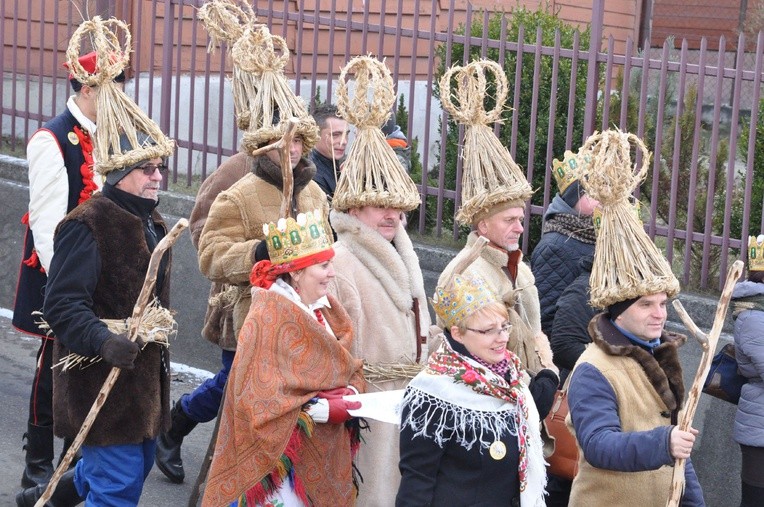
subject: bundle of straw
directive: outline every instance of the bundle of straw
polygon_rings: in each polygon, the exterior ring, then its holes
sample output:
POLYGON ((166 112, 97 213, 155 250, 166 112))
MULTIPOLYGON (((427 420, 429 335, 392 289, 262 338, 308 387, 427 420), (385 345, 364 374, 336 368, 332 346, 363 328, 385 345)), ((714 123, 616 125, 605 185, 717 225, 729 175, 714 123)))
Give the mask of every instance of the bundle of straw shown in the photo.
MULTIPOLYGON (((210 53, 214 52, 215 48, 225 45, 229 54, 237 41, 243 37, 247 29, 251 29, 257 26, 257 18, 251 6, 245 3, 232 0, 212 0, 205 3, 196 14, 210 35, 210 41, 207 48, 210 53)), ((243 130, 249 129, 251 123, 250 98, 254 98, 257 94, 260 78, 259 74, 242 70, 234 60, 232 83, 235 113, 238 127, 243 130)))
POLYGON ((489 125, 500 121, 508 93, 507 79, 501 66, 490 60, 478 60, 463 67, 454 65, 440 79, 441 100, 444 108, 459 123, 465 125, 464 143, 462 153, 463 167, 461 199, 463 203, 455 218, 463 224, 471 224, 475 218, 486 214, 497 204, 513 201, 522 207, 532 194, 532 189, 521 169, 512 158, 507 148, 503 146, 489 125), (490 97, 489 84, 495 86, 494 107, 488 111, 484 105, 490 97))
POLYGON ((254 97, 249 100, 249 131, 244 134, 242 144, 246 152, 252 153, 266 143, 282 137, 286 131, 287 120, 294 118, 298 119, 296 134, 303 139, 303 155, 307 155, 318 140, 319 130, 313 118, 309 116, 303 100, 295 95, 290 88, 283 70, 289 59, 289 51, 286 41, 281 37, 271 34, 265 26, 247 27, 242 36, 235 43, 232 50, 233 63, 243 71, 254 73, 259 76, 258 88, 254 97))
POLYGON ((350 60, 341 71, 337 93, 337 113, 357 128, 357 134, 344 163, 333 199, 333 207, 340 211, 367 206, 391 208, 410 211, 418 207, 421 201, 416 186, 399 161, 393 150, 386 141, 381 129, 388 119, 395 100, 394 84, 390 72, 385 63, 369 56, 359 56, 350 60), (350 99, 348 79, 352 74, 355 78, 355 95, 350 99))
MULTIPOLYGON (((162 307, 156 299, 146 310, 138 329, 139 336, 144 343, 144 347, 149 343, 155 343, 162 346, 169 347, 169 340, 177 334, 177 325, 170 311, 162 307)), ((97 363, 102 360, 101 356, 85 356, 78 354, 70 353, 59 360, 52 368, 61 367, 62 371, 66 371, 76 367, 83 369, 97 363)), ((119 334, 127 334, 131 318, 126 319, 101 319, 112 333, 119 334)), ((38 322, 38 327, 49 335, 51 332, 50 327, 43 319, 38 322)))
POLYGON ((671 298, 679 292, 679 284, 667 261, 647 234, 631 200, 631 194, 639 186, 646 176, 650 154, 642 140, 632 134, 615 129, 590 135, 581 150, 581 154, 590 156, 591 164, 585 167, 581 182, 587 194, 600 202, 600 216, 597 222, 597 238, 592 272, 590 278, 592 307, 605 308, 614 303, 646 295, 664 292, 671 298), (632 149, 641 156, 641 164, 632 161, 632 149))
POLYGON ((98 129, 95 136, 94 147, 97 171, 104 175, 114 170, 121 169, 152 158, 163 158, 168 156, 174 151, 174 143, 162 133, 158 126, 127 96, 113 80, 122 72, 129 62, 131 36, 126 24, 114 18, 104 21, 99 15, 90 20, 85 21, 77 28, 70 41, 66 54, 70 70, 75 79, 86 85, 97 88, 98 129), (82 39, 90 39, 97 56, 96 72, 91 75, 78 63, 82 39), (138 139, 138 131, 147 134, 155 144, 143 146, 138 139), (132 148, 123 153, 121 149, 120 134, 125 134, 132 148), (124 32, 125 44, 121 49, 116 32, 120 30, 124 32))
POLYGON ((410 380, 423 370, 424 365, 415 363, 375 363, 371 364, 364 362, 363 368, 363 372, 365 380, 376 387, 383 383, 402 380, 410 380))

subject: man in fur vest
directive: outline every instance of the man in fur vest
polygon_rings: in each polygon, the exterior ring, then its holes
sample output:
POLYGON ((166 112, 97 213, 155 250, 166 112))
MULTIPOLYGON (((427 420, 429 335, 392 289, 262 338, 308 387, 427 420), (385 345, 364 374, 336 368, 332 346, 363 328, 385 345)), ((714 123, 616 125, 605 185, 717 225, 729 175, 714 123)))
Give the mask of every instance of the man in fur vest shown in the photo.
POLYGON ((614 130, 593 135, 582 148, 595 159, 583 181, 589 194, 601 203, 594 260, 590 280, 590 298, 592 307, 605 310, 590 321, 589 330, 592 342, 579 358, 571 375, 568 393, 569 415, 566 422, 576 437, 578 449, 578 472, 572 483, 570 505, 615 505, 622 506, 665 505, 670 495, 675 459, 686 459, 682 506, 704 506, 703 494, 690 458, 698 430, 682 431, 677 425, 678 415, 683 406, 685 390, 677 349, 687 340, 684 336, 665 331, 667 299, 679 293, 679 284, 666 260, 645 232, 637 210, 631 202, 631 195, 647 173, 650 155, 642 141, 634 135, 614 130), (631 154, 635 146, 642 156, 642 167, 631 165, 631 154))
MULTIPOLYGON (((42 310, 46 283, 53 252, 53 239, 55 228, 65 215, 87 199, 102 186, 102 178, 94 173, 93 142, 96 126, 98 87, 85 85, 70 74, 69 79, 74 93, 67 101, 65 110, 45 124, 32 135, 27 146, 27 158, 29 166, 29 207, 21 222, 27 225, 24 241, 23 259, 20 267, 12 323, 18 330, 41 338, 30 398, 28 422, 25 434, 25 468, 22 474, 21 486, 26 488, 47 482, 53 473, 54 446, 52 404, 52 356, 54 334, 47 335, 41 332, 32 313, 42 310)), ((96 69, 96 52, 91 52, 78 58, 79 63, 87 73, 94 74, 96 69)), ((114 79, 122 83, 125 77, 124 71, 114 79)), ((72 442, 64 441, 63 453, 72 442)))
MULTIPOLYGON (((166 168, 163 158, 132 147, 125 134, 120 137, 121 153, 134 153, 137 160, 121 168, 104 170, 105 182, 102 192, 95 195, 67 215, 57 228, 44 306, 44 317, 57 337, 54 350, 54 364, 70 354, 102 359, 86 367, 56 368, 53 374, 54 392, 53 401, 55 435, 72 439, 76 436, 113 366, 123 370, 82 445, 82 460, 62 477, 51 499, 52 505, 75 505, 84 498, 88 505, 138 505, 143 483, 153 464, 156 437, 169 423, 170 360, 167 348, 154 342, 142 343, 130 341, 126 334, 113 333, 101 319, 123 319, 130 317, 143 285, 152 251, 166 233, 165 223, 157 211, 158 193, 166 168)), ((169 305, 170 256, 168 251, 161 261, 156 280, 155 294, 163 308, 169 305)), ((32 506, 46 488, 42 485, 26 490, 17 496, 18 506, 32 506)), ((138 132, 138 142, 151 150, 154 140, 138 132)))
MULTIPOLYGON (((363 108, 348 106, 346 85, 343 81, 338 92, 338 113, 357 128, 357 136, 346 159, 334 196, 330 220, 338 238, 335 248, 335 279, 329 289, 350 315, 354 328, 353 356, 363 359, 369 368, 398 365, 411 366, 426 360, 430 319, 419 262, 410 239, 401 222, 402 214, 418 207, 420 199, 416 186, 401 165, 391 147, 386 143, 378 125, 368 123, 367 117, 355 118, 353 113, 363 108), (374 175, 371 169, 378 162, 380 170, 374 175)), ((358 506, 393 506, 400 480, 398 439, 400 430, 395 425, 369 420, 369 429, 355 461, 363 479, 357 502, 358 506)), ((383 380, 368 383, 367 392, 403 389, 413 375, 408 377, 392 375, 383 380)), ((347 64, 346 69, 356 66, 376 66, 382 73, 389 72, 383 63, 369 57, 360 57, 347 64)), ((356 90, 356 100, 366 99, 366 92, 356 90)), ((391 110, 389 105, 380 115, 391 110)))

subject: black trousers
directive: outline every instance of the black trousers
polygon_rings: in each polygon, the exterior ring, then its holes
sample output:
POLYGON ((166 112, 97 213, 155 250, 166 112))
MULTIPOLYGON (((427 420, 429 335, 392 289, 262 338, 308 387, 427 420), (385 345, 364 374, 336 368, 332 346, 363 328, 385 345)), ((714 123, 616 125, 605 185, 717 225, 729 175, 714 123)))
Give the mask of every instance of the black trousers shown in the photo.
POLYGON ((28 423, 37 426, 53 426, 52 401, 52 363, 54 343, 53 339, 41 339, 41 344, 36 356, 37 360, 34 378, 32 384, 32 388, 30 396, 28 423))

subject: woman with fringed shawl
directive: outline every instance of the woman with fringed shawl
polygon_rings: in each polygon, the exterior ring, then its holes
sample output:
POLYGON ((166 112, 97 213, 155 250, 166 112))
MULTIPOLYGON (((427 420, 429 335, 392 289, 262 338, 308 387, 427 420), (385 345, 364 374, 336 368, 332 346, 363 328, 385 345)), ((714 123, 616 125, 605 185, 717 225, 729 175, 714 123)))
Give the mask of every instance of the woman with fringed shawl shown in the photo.
POLYGON ((352 325, 347 314, 333 297, 326 294, 326 286, 334 275, 331 244, 324 231, 320 211, 264 226, 267 238, 258 249, 258 258, 251 275, 252 303, 239 337, 237 352, 228 381, 216 447, 203 501, 204 506, 243 505, 306 506, 348 506, 354 504, 357 488, 353 475, 352 459, 359 446, 358 420, 350 417, 348 410, 360 408, 360 402, 346 402, 341 396, 365 390, 361 361, 351 357, 352 325))
POLYGON ((532 507, 543 506, 546 475, 539 421, 551 407, 554 389, 533 389, 536 382, 557 386, 557 374, 550 370, 541 370, 530 383, 530 389, 518 357, 506 349, 512 325, 505 306, 479 278, 468 279, 456 274, 444 287, 438 287, 432 302, 436 312, 446 324, 443 342, 429 360, 425 369, 412 380, 405 393, 403 402, 400 447, 400 468, 402 479, 396 501, 397 506, 450 505, 513 506, 532 507))

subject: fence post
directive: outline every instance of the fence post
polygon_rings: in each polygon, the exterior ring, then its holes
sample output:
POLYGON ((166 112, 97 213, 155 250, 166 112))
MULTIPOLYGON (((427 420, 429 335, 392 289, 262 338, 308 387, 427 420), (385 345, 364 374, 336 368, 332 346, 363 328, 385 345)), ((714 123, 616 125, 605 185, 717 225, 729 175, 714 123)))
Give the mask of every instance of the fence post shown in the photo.
POLYGON ((160 98, 160 110, 159 127, 162 132, 169 136, 171 123, 171 111, 173 64, 173 42, 174 9, 172 0, 165 0, 164 25, 162 56, 162 82, 160 98))
POLYGON ((596 119, 597 101, 597 94, 599 89, 598 74, 599 65, 597 59, 603 32, 604 10, 604 6, 605 0, 592 0, 592 19, 590 29, 590 38, 587 77, 587 86, 583 136, 585 140, 594 130, 594 124, 596 119))

